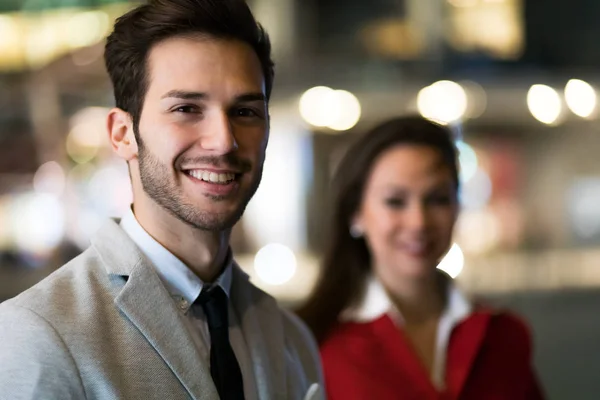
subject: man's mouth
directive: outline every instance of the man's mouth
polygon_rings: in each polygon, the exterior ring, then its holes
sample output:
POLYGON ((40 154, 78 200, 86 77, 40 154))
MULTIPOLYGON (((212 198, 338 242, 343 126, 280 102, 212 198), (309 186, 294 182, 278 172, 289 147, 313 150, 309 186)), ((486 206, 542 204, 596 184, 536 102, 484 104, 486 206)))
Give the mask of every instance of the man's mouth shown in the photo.
POLYGON ((229 172, 218 172, 195 169, 193 170, 189 170, 183 171, 187 174, 199 180, 210 183, 217 184, 226 185, 234 181, 234 180, 241 175, 229 172))

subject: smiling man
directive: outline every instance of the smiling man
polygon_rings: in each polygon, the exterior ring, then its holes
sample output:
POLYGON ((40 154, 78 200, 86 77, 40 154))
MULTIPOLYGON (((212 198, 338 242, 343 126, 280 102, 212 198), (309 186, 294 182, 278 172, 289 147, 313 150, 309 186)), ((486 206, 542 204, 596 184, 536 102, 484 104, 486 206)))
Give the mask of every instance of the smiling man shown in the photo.
POLYGON ((229 234, 259 185, 269 133, 268 105, 273 79, 269 39, 243 0, 151 0, 118 19, 105 47, 106 65, 114 87, 116 106, 109 114, 107 124, 110 142, 115 152, 128 163, 135 198, 131 209, 120 221, 107 221, 84 253, 29 290, 0 305, 0 399, 320 399, 321 374, 315 343, 302 323, 278 307, 274 299, 252 285, 234 261, 229 246, 229 234))

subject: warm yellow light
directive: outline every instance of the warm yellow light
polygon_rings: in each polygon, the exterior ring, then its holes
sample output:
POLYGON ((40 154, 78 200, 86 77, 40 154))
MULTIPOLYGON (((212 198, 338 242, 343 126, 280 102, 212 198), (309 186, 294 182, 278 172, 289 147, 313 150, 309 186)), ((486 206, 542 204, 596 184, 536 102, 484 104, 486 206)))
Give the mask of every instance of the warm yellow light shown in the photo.
POLYGON ((559 95, 556 90, 548 86, 540 84, 534 84, 529 90, 527 96, 527 104, 530 111, 534 118, 545 124, 551 125, 557 123, 562 110, 562 103, 559 95))
POLYGON ((304 120, 310 124, 317 127, 326 127, 330 122, 331 117, 329 111, 329 104, 335 99, 335 91, 328 87, 322 86, 318 86, 307 90, 301 97, 299 106, 300 108, 300 113, 304 120))
POLYGON ((91 161, 99 152, 104 142, 105 135, 104 124, 107 115, 109 111, 107 108, 99 107, 89 107, 81 110, 72 117, 70 121, 71 129, 66 141, 67 152, 72 159, 78 163, 82 164, 91 161))
POLYGON ((350 92, 343 90, 336 90, 323 86, 319 86, 307 90, 301 97, 299 107, 300 113, 304 120, 311 125, 318 127, 327 127, 336 131, 344 131, 352 128, 359 121, 361 113, 361 107, 357 98, 350 92))
POLYGON ((422 116, 445 124, 462 119, 467 109, 468 102, 466 93, 462 86, 455 82, 451 81, 439 81, 419 91, 417 98, 417 106, 422 116))
POLYGON ((66 34, 65 39, 68 45, 73 49, 88 46, 96 43, 104 38, 110 26, 110 19, 107 13, 102 11, 90 11, 86 12, 80 12, 75 14, 67 21, 66 28, 66 34))
POLYGON ((576 79, 570 79, 566 85, 564 93, 566 102, 570 110, 575 114, 583 118, 590 118, 595 112, 597 104, 597 96, 593 87, 588 83, 582 80, 576 79))
POLYGON ((36 68, 41 67, 55 58, 57 53, 59 53, 61 45, 60 38, 53 19, 48 17, 35 22, 29 20, 29 31, 26 39, 25 50, 25 55, 29 66, 36 68))
POLYGON ((22 62, 22 40, 19 25, 14 17, 8 16, 0 15, 0 68, 4 66, 15 67, 22 62))
POLYGON ((335 102, 332 108, 332 119, 328 126, 330 128, 337 131, 345 131, 350 129, 356 125, 360 118, 361 114, 361 107, 357 98, 350 92, 343 90, 335 90, 335 102))
POLYGON ((449 4, 455 7, 463 8, 476 6, 478 4, 478 0, 448 0, 449 4))

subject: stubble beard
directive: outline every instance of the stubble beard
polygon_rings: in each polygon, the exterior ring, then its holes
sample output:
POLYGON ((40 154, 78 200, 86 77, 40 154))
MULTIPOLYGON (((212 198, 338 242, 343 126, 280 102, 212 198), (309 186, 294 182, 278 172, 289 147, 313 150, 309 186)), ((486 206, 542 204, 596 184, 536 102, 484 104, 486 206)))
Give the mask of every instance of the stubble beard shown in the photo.
MULTIPOLYGON (((231 229, 239 220, 242 216, 248 203, 257 190, 261 180, 263 166, 261 162, 254 173, 250 187, 245 194, 238 194, 241 198, 239 204, 233 212, 227 213, 217 213, 200 210, 197 206, 185 200, 180 187, 177 186, 168 173, 171 168, 164 164, 148 150, 139 134, 136 134, 137 138, 139 155, 139 170, 142 187, 145 193, 159 206, 184 223, 198 230, 213 232, 219 232, 231 229)), ((228 196, 206 195, 207 198, 214 202, 225 201, 228 196)))

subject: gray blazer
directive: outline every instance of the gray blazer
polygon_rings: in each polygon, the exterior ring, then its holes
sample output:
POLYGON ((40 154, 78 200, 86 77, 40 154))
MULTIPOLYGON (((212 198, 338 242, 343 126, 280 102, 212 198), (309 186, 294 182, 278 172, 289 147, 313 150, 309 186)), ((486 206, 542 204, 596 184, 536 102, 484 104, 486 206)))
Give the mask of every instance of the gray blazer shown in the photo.
MULTIPOLYGON (((199 356, 179 311, 153 268, 115 221, 109 221, 95 236, 90 247, 78 257, 30 289, 0 305, 0 400, 34 399, 118 399, 163 400, 196 399, 217 400, 218 396, 210 374, 210 368, 199 356)), ((252 360, 260 399, 320 399, 324 397, 318 352, 314 340, 304 325, 293 315, 279 308, 274 299, 251 284, 245 274, 236 266, 233 273, 231 301, 238 315, 252 360)))

